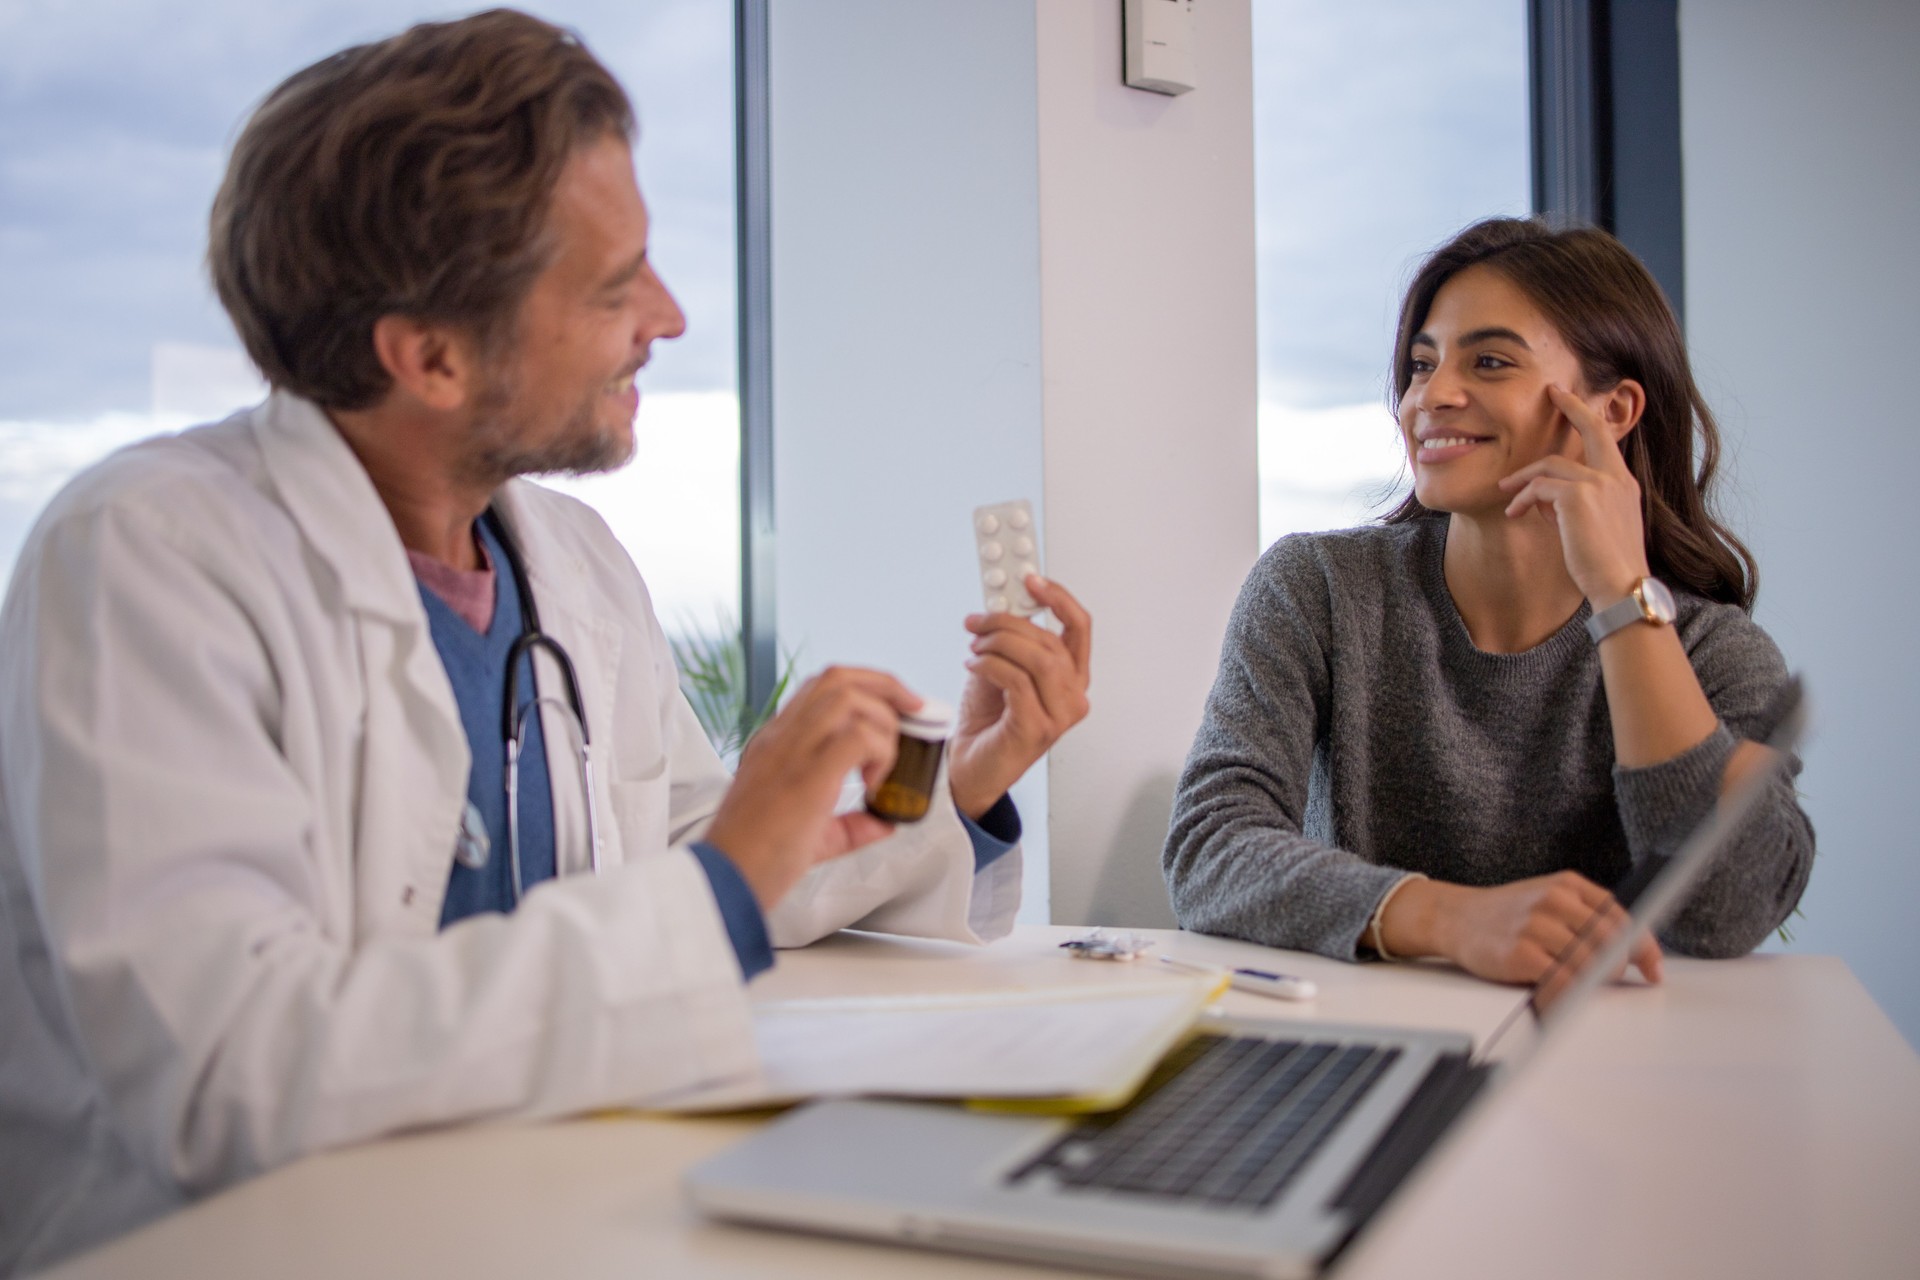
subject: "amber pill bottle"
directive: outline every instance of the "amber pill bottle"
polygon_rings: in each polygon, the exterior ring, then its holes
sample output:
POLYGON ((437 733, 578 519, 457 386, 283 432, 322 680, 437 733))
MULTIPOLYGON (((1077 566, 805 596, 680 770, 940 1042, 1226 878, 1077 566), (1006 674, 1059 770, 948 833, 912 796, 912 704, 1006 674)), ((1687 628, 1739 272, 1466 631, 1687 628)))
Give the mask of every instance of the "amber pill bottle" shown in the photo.
POLYGON ((912 823, 923 819, 930 809, 941 757, 954 715, 950 706, 928 698, 919 710, 901 716, 896 761, 888 776, 866 798, 866 808, 870 814, 892 823, 912 823))

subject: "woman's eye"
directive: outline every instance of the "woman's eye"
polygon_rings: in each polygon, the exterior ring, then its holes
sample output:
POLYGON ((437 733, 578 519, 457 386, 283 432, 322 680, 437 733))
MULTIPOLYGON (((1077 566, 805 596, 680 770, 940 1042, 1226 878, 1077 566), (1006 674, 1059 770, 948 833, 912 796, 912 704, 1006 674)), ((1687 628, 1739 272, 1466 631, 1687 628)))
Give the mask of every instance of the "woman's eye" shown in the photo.
POLYGON ((1433 366, 1431 362, 1420 358, 1413 358, 1409 363, 1409 370, 1412 376, 1421 376, 1432 372, 1433 366))
POLYGON ((1512 367, 1512 362, 1492 353, 1483 353, 1476 358, 1476 367, 1483 369, 1502 369, 1512 367))

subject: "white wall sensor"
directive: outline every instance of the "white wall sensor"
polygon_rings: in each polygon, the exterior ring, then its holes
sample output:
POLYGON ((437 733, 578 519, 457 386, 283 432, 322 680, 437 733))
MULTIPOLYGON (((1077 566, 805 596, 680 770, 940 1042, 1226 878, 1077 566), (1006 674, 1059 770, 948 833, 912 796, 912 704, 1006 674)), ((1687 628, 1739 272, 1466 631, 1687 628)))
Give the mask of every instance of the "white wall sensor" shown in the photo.
POLYGON ((1195 88, 1194 51, 1195 0, 1123 0, 1124 56, 1124 82, 1131 87, 1169 95, 1183 94, 1195 88))

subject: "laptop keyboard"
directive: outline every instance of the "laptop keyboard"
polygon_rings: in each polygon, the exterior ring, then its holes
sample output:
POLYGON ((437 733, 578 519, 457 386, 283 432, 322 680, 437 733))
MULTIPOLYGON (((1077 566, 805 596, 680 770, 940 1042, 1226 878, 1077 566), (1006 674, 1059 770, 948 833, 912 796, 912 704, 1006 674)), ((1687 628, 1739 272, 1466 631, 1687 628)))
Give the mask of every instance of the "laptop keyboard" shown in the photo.
POLYGON ((1400 1055, 1398 1048, 1203 1035, 1171 1054, 1128 1107, 1088 1118, 1006 1178, 1013 1185, 1047 1173, 1059 1186, 1250 1209, 1271 1205, 1343 1118, 1400 1055))

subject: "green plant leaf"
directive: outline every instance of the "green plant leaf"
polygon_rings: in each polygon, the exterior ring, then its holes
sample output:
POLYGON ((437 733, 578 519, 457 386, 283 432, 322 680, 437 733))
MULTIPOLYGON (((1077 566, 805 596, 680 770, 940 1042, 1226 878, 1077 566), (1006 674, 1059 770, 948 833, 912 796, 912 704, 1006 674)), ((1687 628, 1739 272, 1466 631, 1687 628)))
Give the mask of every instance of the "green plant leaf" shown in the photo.
POLYGON ((739 624, 723 609, 717 609, 714 626, 708 627, 683 617, 680 635, 668 638, 683 690, 714 750, 731 766, 748 740, 776 713, 791 685, 798 661, 797 652, 783 650, 781 671, 771 694, 762 707, 749 707, 746 652, 739 624))

